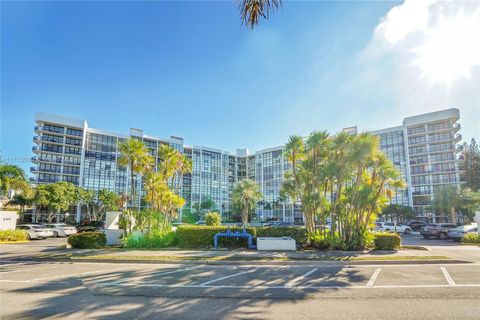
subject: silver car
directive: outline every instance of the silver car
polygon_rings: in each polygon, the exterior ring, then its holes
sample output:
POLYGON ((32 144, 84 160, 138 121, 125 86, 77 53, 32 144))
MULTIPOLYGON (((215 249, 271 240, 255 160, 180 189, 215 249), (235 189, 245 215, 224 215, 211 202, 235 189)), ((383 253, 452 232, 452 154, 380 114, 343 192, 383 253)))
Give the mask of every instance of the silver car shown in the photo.
POLYGON ((53 236, 53 230, 49 228, 44 227, 43 225, 31 224, 20 224, 22 225, 17 225, 16 229, 21 230, 23 230, 27 233, 29 241, 31 239, 45 239, 45 238, 53 236))
POLYGON ((470 225, 466 225, 457 227, 449 230, 448 233, 448 237, 456 241, 461 241, 465 235, 466 234, 472 232, 477 232, 477 226, 476 224, 472 224, 470 225))

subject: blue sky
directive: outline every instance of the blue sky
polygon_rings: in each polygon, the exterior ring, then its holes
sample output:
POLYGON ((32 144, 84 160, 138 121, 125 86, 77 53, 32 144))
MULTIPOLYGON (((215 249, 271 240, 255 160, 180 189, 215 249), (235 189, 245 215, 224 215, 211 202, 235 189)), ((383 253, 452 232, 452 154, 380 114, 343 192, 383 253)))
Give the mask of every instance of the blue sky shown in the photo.
MULTIPOLYGON (((425 36, 419 38, 423 20, 436 18, 419 16, 416 26, 406 17, 409 7, 403 2, 286 2, 282 8, 252 31, 241 25, 238 11, 233 2, 1 2, 1 153, 3 157, 30 157, 35 113, 39 111, 54 113, 87 120, 92 127, 126 134, 131 127, 141 128, 148 134, 161 137, 182 136, 187 144, 199 144, 233 151, 245 147, 254 150, 283 144, 290 134, 306 134, 314 130, 337 131, 356 124, 361 131, 399 125, 403 117, 450 107, 460 107, 464 138, 479 137, 480 66, 474 55, 466 69, 471 73, 448 82, 437 73, 427 78, 422 71, 431 69, 412 67, 411 46, 429 42, 425 36)), ((476 11, 475 4, 467 3, 446 6, 453 15, 463 9, 466 16, 476 11)), ((431 0, 428 15, 447 10, 431 0)))

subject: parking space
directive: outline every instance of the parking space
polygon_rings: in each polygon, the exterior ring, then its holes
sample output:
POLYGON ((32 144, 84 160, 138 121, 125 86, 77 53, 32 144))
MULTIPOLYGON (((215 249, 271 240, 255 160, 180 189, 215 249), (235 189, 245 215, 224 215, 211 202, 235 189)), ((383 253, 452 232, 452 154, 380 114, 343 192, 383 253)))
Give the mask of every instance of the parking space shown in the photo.
POLYGON ((308 294, 328 290, 360 289, 367 290, 401 288, 399 289, 470 287, 480 288, 480 264, 442 265, 361 265, 357 266, 347 265, 316 265, 260 266, 198 265, 177 265, 90 263, 53 263, 16 266, 10 269, 6 264, 0 270, 0 283, 36 284, 54 290, 60 285, 85 287, 96 293, 102 294, 123 295, 184 296, 200 297, 204 296, 237 297, 262 296, 288 298, 302 297, 308 294))

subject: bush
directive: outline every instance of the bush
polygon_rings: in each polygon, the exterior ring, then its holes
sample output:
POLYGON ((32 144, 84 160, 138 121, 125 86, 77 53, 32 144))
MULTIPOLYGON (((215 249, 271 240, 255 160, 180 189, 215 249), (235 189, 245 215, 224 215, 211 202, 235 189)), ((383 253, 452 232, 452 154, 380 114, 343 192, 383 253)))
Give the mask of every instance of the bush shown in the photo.
POLYGON ((176 233, 171 231, 164 232, 157 230, 151 230, 153 231, 144 235, 132 234, 129 235, 123 239, 124 245, 127 248, 162 248, 170 246, 174 244, 176 240, 176 233))
POLYGON ((209 212, 205 214, 205 224, 208 226, 220 226, 221 222, 221 217, 219 213, 215 212, 209 212))
POLYGON ((462 242, 465 243, 471 243, 480 244, 480 234, 475 232, 469 232, 463 237, 462 242))
POLYGON ((79 233, 71 235, 68 239, 68 244, 70 244, 72 248, 82 249, 86 249, 97 248, 102 247, 106 245, 106 237, 104 233, 100 232, 82 232, 84 233, 79 233))
MULTIPOLYGON (((209 248, 214 246, 214 237, 216 233, 228 231, 226 226, 201 226, 181 225, 176 230, 178 245, 185 248, 209 248)), ((240 238, 239 240, 233 238, 225 238, 221 237, 219 241, 219 246, 224 247, 247 247, 248 245, 247 239, 240 238)), ((247 228, 248 233, 255 237, 255 228, 247 228)), ((229 229, 233 232, 238 231, 242 231, 242 227, 232 227, 229 229)))
POLYGON ((256 237, 290 237, 296 240, 297 245, 304 245, 307 240, 307 232, 305 228, 297 227, 257 227, 256 230, 256 237))
POLYGON ((24 241, 28 240, 28 234, 23 230, 0 230, 0 241, 24 241))
POLYGON ((337 231, 334 236, 332 236, 329 231, 325 234, 327 235, 318 234, 314 236, 311 238, 311 242, 312 246, 319 249, 342 250, 346 250, 346 246, 343 242, 337 231))
POLYGON ((374 236, 374 246, 375 250, 394 250, 400 247, 401 243, 401 238, 398 234, 388 233, 376 233, 374 236))

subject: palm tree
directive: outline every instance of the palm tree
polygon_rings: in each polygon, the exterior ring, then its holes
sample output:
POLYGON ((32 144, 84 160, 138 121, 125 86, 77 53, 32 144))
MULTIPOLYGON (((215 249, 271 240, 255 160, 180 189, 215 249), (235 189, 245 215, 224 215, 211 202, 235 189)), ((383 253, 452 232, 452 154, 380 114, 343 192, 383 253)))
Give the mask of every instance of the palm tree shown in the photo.
POLYGON ((119 165, 128 169, 130 173, 130 182, 131 188, 130 201, 132 202, 132 206, 135 206, 137 195, 136 187, 135 182, 135 174, 140 176, 149 171, 152 167, 154 163, 154 159, 149 153, 148 149, 142 141, 132 138, 131 138, 119 143, 120 156, 118 160, 119 165))
POLYGON ((256 205, 263 197, 261 192, 257 183, 253 181, 248 179, 244 179, 236 183, 233 191, 232 200, 233 204, 238 206, 242 211, 242 223, 245 227, 248 223, 248 217, 250 212, 254 209, 256 205))
POLYGON ((25 175, 24 171, 18 166, 5 164, 0 164, 0 196, 7 196, 10 190, 19 191, 24 191, 28 190, 30 186, 27 181, 25 175))
POLYGON ((271 10, 274 10, 281 6, 282 2, 281 0, 237 0, 237 5, 240 7, 242 23, 243 24, 252 29, 257 25, 261 17, 268 19, 271 10))

